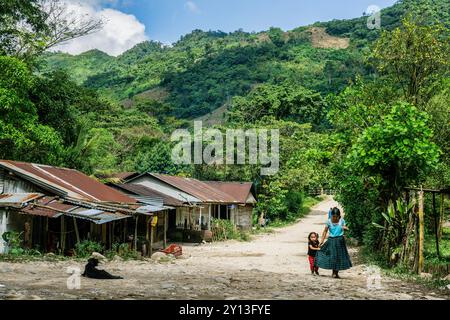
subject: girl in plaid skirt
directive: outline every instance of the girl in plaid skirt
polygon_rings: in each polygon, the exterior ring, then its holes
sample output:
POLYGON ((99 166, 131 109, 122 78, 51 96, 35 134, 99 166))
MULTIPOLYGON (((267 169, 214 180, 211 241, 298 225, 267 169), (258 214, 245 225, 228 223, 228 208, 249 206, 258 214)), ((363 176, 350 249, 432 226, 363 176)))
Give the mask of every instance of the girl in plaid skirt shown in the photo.
POLYGON ((320 244, 321 248, 316 254, 315 265, 324 269, 333 270, 332 277, 336 278, 340 278, 338 274, 340 270, 346 270, 352 267, 352 263, 349 256, 344 236, 344 231, 348 229, 345 224, 345 220, 341 216, 340 210, 337 208, 333 208, 331 216, 328 220, 322 236, 322 240, 320 244), (327 233, 329 233, 329 237, 326 243, 324 244, 324 239, 326 239, 327 233))

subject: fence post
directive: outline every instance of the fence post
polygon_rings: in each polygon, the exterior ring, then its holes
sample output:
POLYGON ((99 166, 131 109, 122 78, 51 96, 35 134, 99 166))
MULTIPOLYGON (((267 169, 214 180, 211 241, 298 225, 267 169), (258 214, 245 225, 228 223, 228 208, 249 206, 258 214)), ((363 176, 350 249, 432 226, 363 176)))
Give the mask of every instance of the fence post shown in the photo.
POLYGON ((439 216, 438 237, 439 241, 441 240, 442 236, 443 227, 444 217, 444 193, 441 193, 440 196, 440 214, 439 212, 440 218, 439 216))
POLYGON ((422 189, 420 192, 419 190, 419 251, 418 270, 418 274, 421 274, 423 270, 424 264, 423 250, 424 244, 424 193, 422 189))

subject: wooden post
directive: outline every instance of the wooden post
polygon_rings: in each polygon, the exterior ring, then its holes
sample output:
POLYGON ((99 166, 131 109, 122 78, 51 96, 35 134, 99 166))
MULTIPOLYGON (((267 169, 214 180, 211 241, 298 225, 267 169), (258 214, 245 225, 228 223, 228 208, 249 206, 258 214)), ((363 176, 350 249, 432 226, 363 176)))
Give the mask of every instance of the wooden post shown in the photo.
POLYGON ((49 221, 47 216, 45 219, 45 237, 44 241, 45 249, 46 253, 48 251, 49 243, 48 244, 49 240, 48 242, 49 234, 48 232, 49 228, 49 221))
POLYGON ((88 240, 93 240, 94 238, 94 223, 90 222, 90 239, 88 240))
POLYGON ((102 243, 106 246, 107 244, 107 226, 106 224, 102 224, 100 228, 101 232, 102 243))
POLYGON ((109 238, 108 236, 109 240, 109 248, 111 251, 112 247, 112 223, 110 223, 112 222, 108 223, 108 228, 109 238))
POLYGON ((164 228, 164 250, 167 246, 167 233, 168 225, 169 211, 167 210, 165 211, 164 228))
MULTIPOLYGON (((151 221, 151 217, 147 216, 146 217, 146 223, 145 221, 146 229, 146 246, 148 247, 150 242, 150 235, 151 221)), ((149 248, 146 248, 145 256, 150 256, 150 250, 149 248)))
POLYGON ((62 255, 64 255, 65 243, 65 224, 64 215, 62 215, 61 218, 61 235, 60 239, 61 243, 61 251, 62 255))
POLYGON ((420 190, 419 195, 419 242, 418 263, 418 274, 421 274, 423 270, 424 264, 423 250, 424 244, 424 192, 420 190))
POLYGON ((127 241, 127 220, 129 219, 123 219, 123 243, 126 243, 127 241))
POLYGON ((210 203, 209 207, 208 218, 208 230, 211 230, 211 214, 212 206, 210 203))
POLYGON ((74 228, 76 236, 77 243, 80 243, 79 231, 78 229, 77 222, 75 217, 73 217, 74 228))
POLYGON ((134 240, 134 248, 136 252, 137 250, 137 236, 138 220, 139 216, 137 214, 135 220, 135 225, 134 240))
POLYGON ((440 241, 442 237, 443 224, 444 220, 444 195, 442 192, 440 195, 440 214, 439 225, 438 230, 439 228, 438 235, 438 240, 440 241))
MULTIPOLYGON (((116 223, 117 222, 113 221, 112 230, 112 234, 111 232, 112 238, 112 242, 116 241, 115 240, 115 237, 114 237, 116 230, 116 223)), ((112 244, 111 247, 112 249, 112 244)))
POLYGON ((433 209, 432 207, 434 217, 435 227, 435 234, 436 246, 436 250, 438 258, 440 258, 439 241, 439 221, 438 223, 439 218, 436 209, 436 195, 433 191, 432 197, 433 195, 432 204, 433 209))
MULTIPOLYGON (((153 227, 151 222, 150 224, 150 241, 149 254, 150 252, 149 256, 151 257, 152 255, 153 239, 153 227)), ((152 215, 152 221, 153 219, 154 215, 153 217, 152 215)))

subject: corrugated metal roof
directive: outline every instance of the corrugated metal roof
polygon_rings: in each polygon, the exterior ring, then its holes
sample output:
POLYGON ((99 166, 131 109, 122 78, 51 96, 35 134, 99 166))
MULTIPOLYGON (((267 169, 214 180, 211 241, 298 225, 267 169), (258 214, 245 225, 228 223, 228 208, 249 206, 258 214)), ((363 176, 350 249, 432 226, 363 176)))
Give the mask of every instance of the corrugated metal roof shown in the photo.
POLYGON ((65 215, 70 216, 74 216, 72 217, 88 220, 96 224, 102 224, 114 221, 123 219, 130 218, 130 216, 124 214, 107 212, 100 210, 94 209, 78 208, 65 215))
POLYGON ((67 211, 73 209, 73 206, 69 205, 65 205, 59 202, 57 197, 52 197, 46 196, 36 200, 20 210, 19 213, 32 215, 43 216, 53 218, 57 218, 65 213, 62 211, 67 211))
MULTIPOLYGON (((19 213, 32 215, 43 216, 54 218, 60 217, 62 215, 88 220, 97 224, 101 224, 113 221, 131 217, 131 215, 118 212, 111 212, 100 209, 96 209, 89 207, 90 203, 84 203, 81 205, 71 203, 67 203, 64 199, 60 199, 56 197, 43 197, 32 203, 28 203, 28 205, 18 211, 19 213)), ((96 204, 92 203, 92 207, 96 204)), ((120 208, 116 209, 120 211, 120 208)))
POLYGON ((173 207, 163 206, 147 205, 141 207, 136 210, 138 213, 147 215, 151 215, 156 212, 160 212, 169 209, 174 209, 173 207))
POLYGON ((211 186, 206 183, 196 179, 165 175, 161 174, 151 174, 152 176, 173 186, 174 187, 179 189, 186 193, 198 198, 204 202, 215 203, 240 203, 236 199, 224 192, 211 186))
POLYGON ((82 199, 113 202, 130 203, 136 203, 136 200, 112 188, 107 186, 92 178, 76 170, 29 163, 6 160, 0 160, 0 166, 6 169, 14 172, 25 179, 35 183, 40 183, 43 188, 46 186, 52 190, 57 189, 61 192, 71 197, 82 199))
POLYGON ((163 204, 167 206, 183 206, 184 202, 163 193, 156 190, 152 188, 137 184, 117 184, 114 186, 116 186, 127 191, 136 195, 151 197, 159 197, 163 199, 163 204))
POLYGON ((43 197, 43 194, 37 193, 16 193, 14 194, 0 194, 0 207, 4 207, 11 206, 20 207, 27 203, 40 197, 43 197))
POLYGON ((250 203, 251 204, 256 203, 256 200, 251 192, 252 184, 251 182, 230 182, 208 181, 203 182, 207 184, 217 189, 218 189, 234 198, 234 200, 242 204, 250 203))

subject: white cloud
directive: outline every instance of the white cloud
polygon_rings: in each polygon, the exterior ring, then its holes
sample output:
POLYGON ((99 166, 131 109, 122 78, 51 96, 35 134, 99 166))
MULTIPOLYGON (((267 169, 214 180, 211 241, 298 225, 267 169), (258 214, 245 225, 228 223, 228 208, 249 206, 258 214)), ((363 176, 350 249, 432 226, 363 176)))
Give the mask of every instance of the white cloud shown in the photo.
POLYGON ((200 13, 200 10, 196 3, 192 1, 187 1, 185 4, 185 6, 190 12, 198 14, 200 13))
MULTIPOLYGON (((114 56, 119 55, 130 48, 139 43, 148 40, 145 30, 145 25, 140 22, 134 15, 126 14, 118 10, 107 8, 101 8, 101 3, 106 1, 92 0, 86 0, 82 3, 73 0, 68 3, 68 11, 81 16, 88 16, 94 19, 101 19, 104 23, 102 29, 95 33, 75 39, 54 48, 54 51, 61 51, 73 54, 78 54, 93 49, 98 49, 114 56)), ((106 0, 112 3, 116 0, 106 0)))

